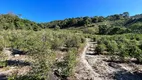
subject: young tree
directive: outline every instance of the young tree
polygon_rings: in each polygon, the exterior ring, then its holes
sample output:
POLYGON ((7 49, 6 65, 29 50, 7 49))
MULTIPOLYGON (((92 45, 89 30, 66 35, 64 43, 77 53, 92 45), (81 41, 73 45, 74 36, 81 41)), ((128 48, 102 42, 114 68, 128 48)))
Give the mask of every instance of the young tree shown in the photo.
POLYGON ((99 44, 96 48, 97 54, 102 54, 106 49, 106 45, 102 44, 99 44))

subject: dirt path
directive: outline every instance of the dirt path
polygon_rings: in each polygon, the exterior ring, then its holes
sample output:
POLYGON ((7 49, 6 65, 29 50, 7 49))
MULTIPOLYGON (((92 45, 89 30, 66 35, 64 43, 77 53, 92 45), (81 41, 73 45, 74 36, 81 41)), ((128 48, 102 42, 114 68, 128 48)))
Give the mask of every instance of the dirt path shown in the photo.
POLYGON ((87 70, 91 71, 89 72, 91 73, 95 76, 98 77, 100 75, 98 74, 94 71, 92 67, 88 62, 86 59, 86 54, 88 50, 88 49, 91 45, 91 41, 90 43, 88 39, 87 42, 87 43, 85 48, 81 56, 81 62, 83 63, 87 70))
POLYGON ((99 74, 98 74, 94 71, 92 67, 88 62, 86 59, 86 54, 88 50, 88 48, 89 48, 91 44, 90 43, 88 38, 86 44, 86 45, 81 55, 80 55, 78 67, 77 65, 76 70, 77 70, 75 75, 78 80, 101 80, 101 78, 99 78, 99 74))
POLYGON ((86 45, 82 53, 78 59, 79 63, 77 65, 75 69, 75 77, 76 79, 74 80, 142 80, 142 74, 140 73, 136 73, 134 72, 136 68, 141 68, 142 70, 142 65, 140 65, 133 63, 121 63, 111 62, 107 62, 110 60, 110 56, 104 55, 93 55, 96 53, 94 52, 96 45, 97 47, 97 43, 95 42, 91 42, 89 41, 91 40, 87 39, 86 45))

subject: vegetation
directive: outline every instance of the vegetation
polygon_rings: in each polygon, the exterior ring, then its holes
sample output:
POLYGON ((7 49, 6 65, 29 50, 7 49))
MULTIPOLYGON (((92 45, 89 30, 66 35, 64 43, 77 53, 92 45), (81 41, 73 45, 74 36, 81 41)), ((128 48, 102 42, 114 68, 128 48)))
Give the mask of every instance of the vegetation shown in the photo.
POLYGON ((97 39, 98 43, 98 46, 96 50, 100 53, 103 54, 103 51, 107 51, 109 55, 115 55, 119 56, 121 60, 125 61, 126 58, 131 58, 129 59, 134 58, 136 58, 139 63, 142 63, 141 61, 142 57, 141 55, 142 49, 140 46, 141 46, 142 39, 142 35, 140 34, 124 34, 122 35, 105 36, 97 36, 98 40, 97 39))
POLYGON ((76 60, 77 52, 75 49, 71 49, 68 54, 64 59, 64 61, 56 63, 58 69, 60 69, 60 72, 58 72, 58 75, 62 76, 60 77, 64 79, 68 77, 69 76, 73 75, 73 70, 76 64, 76 60))
POLYGON ((0 61, 0 68, 1 68, 6 66, 6 62, 4 61, 0 61))
MULTIPOLYGON (((68 53, 66 58, 64 58, 64 60, 63 64, 67 67, 65 71, 64 69, 63 72, 61 74, 68 77, 71 74, 76 62, 76 57, 78 48, 83 44, 85 39, 83 36, 83 35, 70 32, 68 32, 67 30, 62 31, 62 30, 55 31, 51 30, 34 31, 16 30, 10 31, 12 30, 7 30, 5 31, 1 31, 0 33, 1 33, 0 35, 2 39, 1 40, 2 44, 1 42, 0 46, 2 49, 7 48, 17 49, 21 51, 26 52, 26 54, 30 56, 34 61, 32 61, 32 71, 30 71, 28 75, 20 76, 18 76, 18 75, 14 77, 14 80, 18 78, 18 79, 23 80, 27 80, 26 76, 30 76, 33 79, 32 75, 33 77, 34 75, 34 80, 37 76, 37 79, 35 80, 40 80, 39 79, 43 80, 48 78, 48 76, 47 76, 52 69, 54 63, 56 63, 55 59, 56 53, 57 55, 56 51, 58 51, 62 50, 62 46, 63 48, 64 46, 67 51, 67 53, 68 53), (21 79, 21 78, 25 78, 26 79, 21 79), (69 33, 67 34, 66 34, 67 32, 69 33), (75 49, 72 49, 73 48, 75 49)), ((7 66, 6 65, 4 62, 0 62, 0 66, 3 67, 7 66)), ((59 67, 58 65, 57 67, 59 67)), ((65 69, 65 67, 63 68, 65 69)))
POLYGON ((132 29, 136 26, 138 25, 138 27, 134 28, 138 30, 140 28, 142 19, 141 15, 129 16, 129 13, 127 12, 122 13, 124 14, 116 14, 105 17, 101 16, 89 17, 84 17, 70 18, 63 20, 52 21, 48 23, 35 23, 37 22, 30 21, 26 19, 21 19, 20 16, 22 15, 16 15, 11 13, 5 14, 1 14, 0 17, 0 29, 5 29, 5 30, 9 29, 12 30, 16 29, 17 30, 21 29, 28 30, 32 30, 36 31, 47 28, 54 28, 56 30, 61 29, 65 29, 75 27, 75 28, 82 27, 95 27, 96 30, 96 27, 99 27, 99 34, 119 34, 131 32, 131 30, 135 32, 137 31, 132 29), (105 32, 108 31, 110 32, 105 32), (116 33, 114 32, 117 31, 116 33))
POLYGON ((105 17, 101 16, 88 17, 84 17, 70 18, 63 20, 52 21, 47 23, 38 23, 25 19, 20 18, 21 15, 17 15, 9 13, 10 14, 0 14, 0 48, 0 67, 4 67, 8 66, 6 62, 5 56, 2 52, 4 48, 16 49, 21 51, 27 55, 34 61, 28 61, 32 63, 29 65, 33 68, 31 70, 28 74, 24 75, 18 75, 16 74, 9 77, 9 80, 45 80, 49 78, 50 72, 56 72, 56 75, 62 79, 67 79, 67 77, 72 76, 74 72, 74 68, 77 62, 76 61, 77 56, 79 48, 85 43, 85 38, 91 38, 98 43, 98 45, 95 50, 99 54, 113 55, 118 56, 121 61, 127 61, 133 58, 135 58, 137 62, 142 63, 142 27, 142 18, 141 14, 139 15, 131 16, 130 17, 128 12, 125 12, 121 14, 116 14, 105 17), (66 53, 63 58, 64 59, 58 60, 56 58, 59 53, 59 52, 66 53), (54 71, 53 68, 58 69, 54 71))

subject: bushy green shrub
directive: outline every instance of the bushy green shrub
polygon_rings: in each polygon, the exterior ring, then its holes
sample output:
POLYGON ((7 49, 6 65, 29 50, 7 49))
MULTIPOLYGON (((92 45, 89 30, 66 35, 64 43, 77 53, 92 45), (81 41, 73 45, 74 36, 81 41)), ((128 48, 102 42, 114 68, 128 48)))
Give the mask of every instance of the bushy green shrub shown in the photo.
POLYGON ((2 67, 6 67, 7 65, 6 61, 0 61, 0 69, 2 67))
POLYGON ((92 34, 92 35, 100 33, 99 32, 98 27, 90 27, 92 28, 87 28, 83 29, 83 33, 88 34, 92 34))
POLYGON ((52 44, 51 47, 51 49, 57 50, 61 48, 64 44, 63 40, 56 38, 58 39, 54 39, 51 44, 52 44))
POLYGON ((110 41, 112 42, 108 42, 107 46, 107 50, 112 54, 116 54, 114 53, 118 52, 118 43, 117 45, 116 41, 110 41))
POLYGON ((77 54, 76 49, 71 49, 68 53, 68 54, 64 59, 64 61, 56 63, 58 70, 62 71, 60 72, 59 73, 58 75, 68 77, 72 75, 73 74, 73 70, 76 64, 76 56, 77 54))
POLYGON ((74 47, 79 48, 80 44, 80 43, 84 42, 84 38, 78 37, 80 36, 70 36, 68 37, 67 38, 67 39, 65 43, 66 45, 66 47, 70 48, 74 47))
POLYGON ((105 50, 108 50, 106 51, 110 52, 111 55, 118 55, 121 60, 124 61, 128 58, 133 58, 137 59, 138 62, 141 62, 142 60, 142 49, 141 45, 142 39, 142 35, 140 34, 125 34, 121 35, 117 35, 107 36, 103 36, 99 37, 97 41, 98 41, 98 45, 96 49, 97 52, 101 53, 105 50))
POLYGON ((104 44, 99 44, 96 48, 96 50, 98 54, 102 54, 106 49, 106 45, 104 44))
MULTIPOLYGON (((1 31, 0 34, 1 37, 0 42, 2 42, 0 45, 0 53, 4 48, 8 48, 17 49, 26 53, 27 53, 28 56, 34 60, 35 61, 31 61, 32 70, 27 75, 23 76, 18 76, 13 79, 14 80, 20 79, 23 80, 28 79, 29 76, 29 80, 35 79, 33 80, 40 79, 47 79, 48 72, 50 72, 56 59, 55 58, 56 53, 55 55, 56 50, 60 50, 61 47, 64 47, 68 49, 68 54, 66 58, 64 58, 65 62, 64 62, 66 66, 64 67, 63 68, 62 74, 66 76, 67 76, 71 75, 75 66, 77 49, 79 48, 81 44, 85 42, 85 39, 81 32, 77 34, 72 31, 68 30, 52 30, 49 29, 40 31, 36 31, 28 30, 30 31, 22 30, 13 30, 1 31), (75 48, 73 51, 72 48, 75 48)), ((3 66, 5 66, 4 62, 0 64, 3 66)))
POLYGON ((10 76, 9 75, 8 80, 46 80, 43 78, 38 77, 40 76, 30 76, 26 75, 22 76, 18 76, 14 75, 16 76, 10 76))

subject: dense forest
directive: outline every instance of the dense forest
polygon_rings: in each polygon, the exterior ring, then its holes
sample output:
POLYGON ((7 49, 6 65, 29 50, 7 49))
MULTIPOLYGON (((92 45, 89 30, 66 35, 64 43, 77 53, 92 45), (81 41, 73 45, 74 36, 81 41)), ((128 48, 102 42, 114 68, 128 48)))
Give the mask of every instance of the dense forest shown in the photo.
MULTIPOLYGON (((10 59, 12 58, 5 55, 3 51, 8 48, 12 53, 12 55, 15 55, 13 51, 15 50, 15 49, 19 51, 23 54, 28 56, 30 59, 23 61, 25 63, 29 63, 30 67, 31 70, 25 75, 19 75, 18 72, 11 75, 7 77, 9 80, 46 80, 53 71, 54 71, 57 76, 62 80, 67 80, 68 78, 69 77, 74 75, 74 67, 75 67, 77 63, 76 59, 84 46, 85 46, 86 40, 88 38, 95 42, 97 42, 97 47, 95 48, 95 52, 97 52, 97 55, 105 55, 118 56, 117 58, 122 62, 126 62, 130 61, 131 58, 135 58, 137 63, 141 64, 142 62, 142 34, 141 36, 142 30, 142 14, 134 15, 135 16, 130 16, 128 12, 125 12, 121 14, 117 14, 106 16, 108 17, 100 16, 89 17, 87 16, 85 17, 69 18, 62 20, 50 21, 52 22, 39 23, 25 19, 21 18, 20 19, 21 15, 17 15, 9 13, 7 14, 0 14, 0 49, 0 68, 4 68, 5 67, 10 66, 9 61, 14 61, 10 59), (59 55, 60 52, 66 54, 64 54, 62 59, 58 59, 59 55)), ((17 66, 21 68, 23 65, 21 66, 20 64, 16 63, 17 64, 12 64, 12 66, 17 66)))

